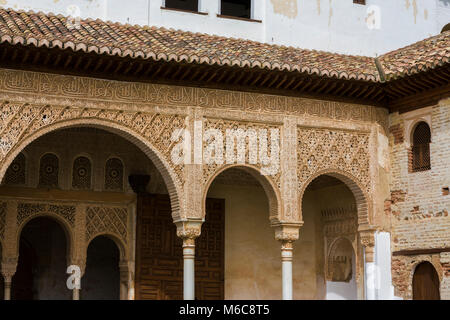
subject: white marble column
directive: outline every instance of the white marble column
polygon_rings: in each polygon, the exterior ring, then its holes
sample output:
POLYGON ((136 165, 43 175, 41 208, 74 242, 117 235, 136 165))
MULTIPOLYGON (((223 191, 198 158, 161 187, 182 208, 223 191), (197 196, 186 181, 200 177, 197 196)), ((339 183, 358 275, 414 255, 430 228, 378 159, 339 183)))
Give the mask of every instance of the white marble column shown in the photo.
POLYGON ((194 241, 188 241, 187 239, 183 241, 183 253, 184 267, 183 275, 184 283, 183 290, 184 300, 195 300, 195 245, 194 241))
POLYGON ((201 232, 202 220, 195 220, 193 221, 184 221, 176 223, 177 225, 177 236, 183 239, 183 258, 184 262, 183 277, 183 294, 184 300, 195 300, 195 239, 199 237, 201 232))
POLYGON ((293 247, 292 242, 282 242, 281 248, 282 266, 282 300, 293 300, 293 282, 292 271, 293 251, 293 247))
POLYGON ((281 250, 282 272, 282 300, 293 300, 293 278, 292 274, 293 268, 293 242, 299 238, 299 229, 302 223, 285 223, 283 224, 274 225, 275 229, 275 239, 281 242, 281 250))

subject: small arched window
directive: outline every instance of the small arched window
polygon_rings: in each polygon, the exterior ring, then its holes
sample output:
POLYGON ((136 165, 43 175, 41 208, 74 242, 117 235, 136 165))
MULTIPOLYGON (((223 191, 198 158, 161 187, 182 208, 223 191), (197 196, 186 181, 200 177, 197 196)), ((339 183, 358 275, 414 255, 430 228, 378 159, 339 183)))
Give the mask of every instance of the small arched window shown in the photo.
POLYGON ((91 163, 89 159, 85 157, 78 157, 73 164, 72 183, 72 187, 76 189, 91 189, 91 163))
POLYGON ((413 172, 425 171, 431 169, 430 157, 430 153, 431 133, 430 128, 426 122, 420 122, 416 127, 413 133, 412 159, 412 168, 413 172))
POLYGON ((121 160, 117 158, 112 158, 107 160, 106 164, 105 173, 105 190, 123 191, 123 164, 121 160))
POLYGON ((450 31, 450 23, 446 25, 445 25, 442 30, 441 33, 443 33, 449 31, 450 31))
POLYGON ((9 167, 8 168, 5 174, 4 183, 10 185, 24 185, 26 181, 26 161, 25 157, 23 153, 20 153, 13 161, 9 167))
POLYGON ((54 187, 58 187, 59 162, 59 160, 57 156, 53 154, 45 154, 40 160, 39 183, 39 187, 45 187, 49 188, 54 187))

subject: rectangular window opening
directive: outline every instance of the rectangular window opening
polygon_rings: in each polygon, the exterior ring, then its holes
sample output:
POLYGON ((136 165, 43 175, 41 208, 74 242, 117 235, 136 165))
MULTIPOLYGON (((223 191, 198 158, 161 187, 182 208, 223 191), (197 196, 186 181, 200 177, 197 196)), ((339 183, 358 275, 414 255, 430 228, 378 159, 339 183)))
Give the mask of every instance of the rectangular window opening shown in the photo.
POLYGON ((251 0, 222 0, 221 3, 221 15, 242 18, 251 19, 251 0))
POLYGON ((165 3, 165 8, 175 9, 198 12, 198 0, 166 0, 165 3))

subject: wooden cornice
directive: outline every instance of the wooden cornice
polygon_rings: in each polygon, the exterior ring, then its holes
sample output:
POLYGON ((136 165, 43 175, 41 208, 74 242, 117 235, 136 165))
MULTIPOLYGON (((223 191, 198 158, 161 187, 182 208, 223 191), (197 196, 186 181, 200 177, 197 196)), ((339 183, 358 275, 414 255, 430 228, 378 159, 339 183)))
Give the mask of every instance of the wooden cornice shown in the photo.
POLYGON ((14 69, 91 77, 122 81, 130 81, 189 86, 264 93, 280 95, 307 97, 335 101, 356 103, 388 108, 392 112, 401 112, 434 104, 441 99, 449 96, 450 67, 446 65, 437 69, 412 76, 384 83, 355 80, 347 80, 303 74, 299 72, 279 71, 270 71, 266 69, 234 67, 187 63, 146 60, 139 58, 123 58, 104 54, 76 52, 70 49, 48 48, 39 48, 32 46, 1 44, 0 49, 0 67, 14 69))

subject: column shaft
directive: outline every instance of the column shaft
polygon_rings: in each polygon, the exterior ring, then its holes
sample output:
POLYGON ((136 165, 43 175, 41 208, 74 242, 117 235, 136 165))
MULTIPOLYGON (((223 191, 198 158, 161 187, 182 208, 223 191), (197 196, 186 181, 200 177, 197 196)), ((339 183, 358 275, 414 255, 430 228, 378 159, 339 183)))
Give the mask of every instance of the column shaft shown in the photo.
POLYGON ((292 271, 293 251, 292 242, 287 242, 282 244, 281 254, 282 260, 282 296, 283 300, 293 300, 293 282, 292 271))
MULTIPOLYGON (((184 300, 195 300, 195 244, 183 244, 183 249, 184 269, 183 273, 184 283, 184 300)), ((187 242, 189 241, 184 241, 187 242)))

